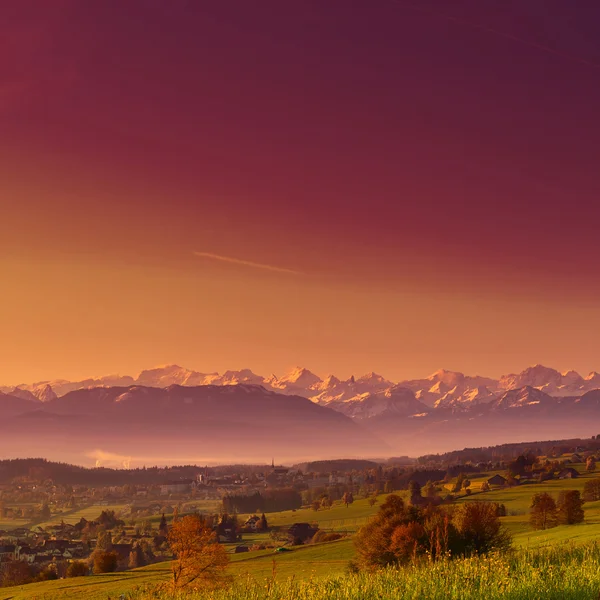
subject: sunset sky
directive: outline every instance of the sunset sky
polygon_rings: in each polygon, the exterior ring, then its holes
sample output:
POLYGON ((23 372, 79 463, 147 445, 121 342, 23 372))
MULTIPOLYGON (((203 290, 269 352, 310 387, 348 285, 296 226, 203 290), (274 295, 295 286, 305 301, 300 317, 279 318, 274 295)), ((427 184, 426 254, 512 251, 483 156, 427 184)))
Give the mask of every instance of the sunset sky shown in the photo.
POLYGON ((159 364, 176 363, 205 372, 248 367, 265 376, 302 364, 321 374, 356 375, 373 370, 393 379, 424 376, 441 367, 495 376, 540 362, 560 369, 600 370, 600 235, 600 3, 563 0, 491 0, 265 1, 117 0, 13 0, 0 6, 0 384, 138 371, 159 364))

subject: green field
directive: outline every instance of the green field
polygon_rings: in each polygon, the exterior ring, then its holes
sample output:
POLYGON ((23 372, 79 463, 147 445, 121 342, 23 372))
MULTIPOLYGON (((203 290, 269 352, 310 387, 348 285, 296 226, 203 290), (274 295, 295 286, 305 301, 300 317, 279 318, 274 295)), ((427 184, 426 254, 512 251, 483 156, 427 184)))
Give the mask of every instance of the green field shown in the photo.
POLYGON ((113 511, 117 514, 127 505, 121 504, 116 505, 94 505, 76 509, 72 511, 68 511, 52 515, 52 517, 46 521, 36 524, 36 526, 45 527, 52 525, 58 525, 63 521, 68 524, 75 524, 83 518, 87 520, 94 520, 98 518, 103 511, 113 511))
MULTIPOLYGON (((339 541, 299 547, 284 553, 275 553, 271 550, 231 555, 230 573, 236 578, 263 580, 272 577, 274 571, 277 578, 285 579, 293 577, 305 579, 343 573, 348 561, 353 555, 352 539, 344 539, 339 541)), ((166 581, 170 578, 170 565, 166 562, 134 570, 110 574, 36 583, 14 588, 0 588, 0 600, 59 600, 63 598, 82 598, 93 600, 105 600, 110 596, 117 596, 123 593, 131 592, 138 588, 166 581)))
MULTIPOLYGON (((285 528, 295 522, 317 523, 322 529, 346 532, 349 536, 334 542, 296 547, 285 553, 274 553, 272 549, 238 554, 233 554, 234 544, 227 544, 231 560, 229 570, 236 582, 245 582, 246 590, 258 581, 254 597, 259 600, 266 581, 272 583, 273 574, 281 587, 278 595, 271 597, 284 599, 292 590, 285 582, 291 578, 308 594, 291 596, 299 599, 326 598, 310 588, 312 580, 334 586, 342 598, 442 598, 442 595, 400 595, 387 589, 401 589, 397 581, 392 585, 394 575, 380 575, 380 588, 366 589, 366 582, 343 575, 349 561, 354 555, 352 534, 376 512, 387 496, 382 493, 373 507, 364 499, 357 500, 347 508, 339 503, 328 510, 303 509, 266 514, 270 526, 285 528), (364 596, 351 595, 355 592, 339 586, 352 579, 355 589, 363 589, 364 596), (391 595, 376 595, 375 589, 391 595)), ((584 473, 583 465, 575 465, 581 473, 580 478, 545 482, 481 492, 479 487, 491 474, 471 478, 472 495, 458 497, 457 502, 493 501, 505 504, 508 516, 501 519, 511 532, 516 550, 511 568, 525 576, 526 567, 515 560, 515 556, 525 557, 548 556, 548 552, 560 551, 578 561, 575 546, 586 544, 588 555, 599 559, 594 565, 586 565, 585 577, 594 582, 600 581, 600 550, 590 543, 600 540, 600 502, 585 504, 585 522, 579 525, 558 527, 544 531, 533 531, 528 524, 530 499, 536 492, 548 492, 556 497, 561 490, 572 489, 583 490, 586 481, 600 475, 584 473)), ((19 588, 0 589, 0 599, 23 600, 27 599, 56 600, 63 598, 87 598, 100 600, 141 589, 169 579, 169 563, 161 563, 140 569, 113 574, 33 584, 19 588)), ((448 582, 455 578, 466 577, 470 588, 480 575, 474 576, 472 561, 457 561, 446 567, 448 582)), ((600 583, 594 595, 550 596, 531 593, 513 581, 514 593, 513 598, 599 598, 600 583)), ((75 522, 83 516, 89 519, 96 518, 101 510, 122 508, 94 506, 71 513, 69 522, 75 522)), ((243 535, 243 544, 274 544, 268 533, 258 532, 243 535)), ((427 579, 434 572, 441 578, 442 566, 428 565, 426 573, 421 571, 419 577, 427 579)), ((559 559, 560 554, 554 554, 552 559, 557 565, 555 570, 567 578, 574 590, 571 573, 564 574, 559 559)), ((474 598, 478 596, 460 595, 457 587, 448 598, 474 598)), ((489 569, 491 564, 482 559, 477 569, 489 569)), ((589 590, 578 589, 577 593, 588 594, 589 590)), ((242 524, 246 515, 239 515, 242 524)), ((292 594, 301 594, 295 587, 292 594)), ((242 598, 247 596, 237 595, 230 598, 242 598)), ((480 597, 493 598, 497 596, 487 595, 480 597)), ((496 557, 501 562, 509 559, 496 557)), ((488 572, 489 582, 494 579, 488 572)))

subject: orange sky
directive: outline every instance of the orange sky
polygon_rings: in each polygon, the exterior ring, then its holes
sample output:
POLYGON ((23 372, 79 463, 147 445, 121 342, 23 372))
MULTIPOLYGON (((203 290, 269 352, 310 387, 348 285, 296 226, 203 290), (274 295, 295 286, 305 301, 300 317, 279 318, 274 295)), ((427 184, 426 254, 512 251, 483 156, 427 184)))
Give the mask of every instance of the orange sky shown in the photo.
POLYGON ((203 371, 248 367, 264 375, 302 364, 320 373, 347 376, 374 370, 394 379, 425 375, 441 367, 495 376, 539 362, 586 372, 600 367, 595 349, 600 330, 600 313, 596 310, 600 181, 597 172, 600 42, 591 24, 600 19, 600 7, 570 7, 567 29, 564 4, 551 0, 542 28, 535 3, 496 14, 491 1, 460 0, 451 7, 459 22, 436 15, 447 3, 428 0, 429 14, 390 1, 366 13, 342 3, 250 6, 238 1, 203 7, 185 2, 138 4, 23 1, 11 7, 0 27, 0 384, 138 371, 162 363, 176 363, 203 371), (470 26, 469 22, 508 34, 509 38, 470 26))

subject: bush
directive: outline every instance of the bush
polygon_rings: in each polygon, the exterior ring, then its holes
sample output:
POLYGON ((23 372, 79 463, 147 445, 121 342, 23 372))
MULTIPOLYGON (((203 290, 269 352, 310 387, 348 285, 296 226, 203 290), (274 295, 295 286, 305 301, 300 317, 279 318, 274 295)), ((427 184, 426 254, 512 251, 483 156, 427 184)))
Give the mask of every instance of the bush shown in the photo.
POLYGON ((318 530, 311 539, 311 543, 316 543, 329 542, 337 540, 343 537, 342 534, 334 532, 327 532, 323 530, 318 530))
POLYGON ((406 506, 398 496, 390 495, 376 516, 356 533, 355 540, 358 562, 364 567, 372 569, 406 563, 427 553, 432 560, 446 556, 466 556, 507 549, 511 543, 511 537, 499 520, 497 503, 475 502, 462 504, 452 513, 435 506, 422 507, 406 506))
POLYGON ((66 575, 68 578, 84 576, 88 575, 89 569, 87 565, 82 561, 75 560, 69 564, 68 569, 67 567, 66 575))
POLYGON ((90 557, 93 567, 94 574, 100 574, 114 572, 117 568, 119 558, 117 553, 112 551, 96 550, 90 557))

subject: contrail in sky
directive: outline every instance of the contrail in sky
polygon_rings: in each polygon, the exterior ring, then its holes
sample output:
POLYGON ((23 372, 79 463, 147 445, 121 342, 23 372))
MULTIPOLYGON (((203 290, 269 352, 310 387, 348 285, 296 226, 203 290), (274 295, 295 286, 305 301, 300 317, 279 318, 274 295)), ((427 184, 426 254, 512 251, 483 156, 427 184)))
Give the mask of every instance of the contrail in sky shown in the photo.
POLYGON ((253 268, 295 275, 303 275, 302 272, 291 269, 241 259, 219 255, 208 252, 199 252, 195 251, 193 255, 200 257, 245 266, 253 268))

